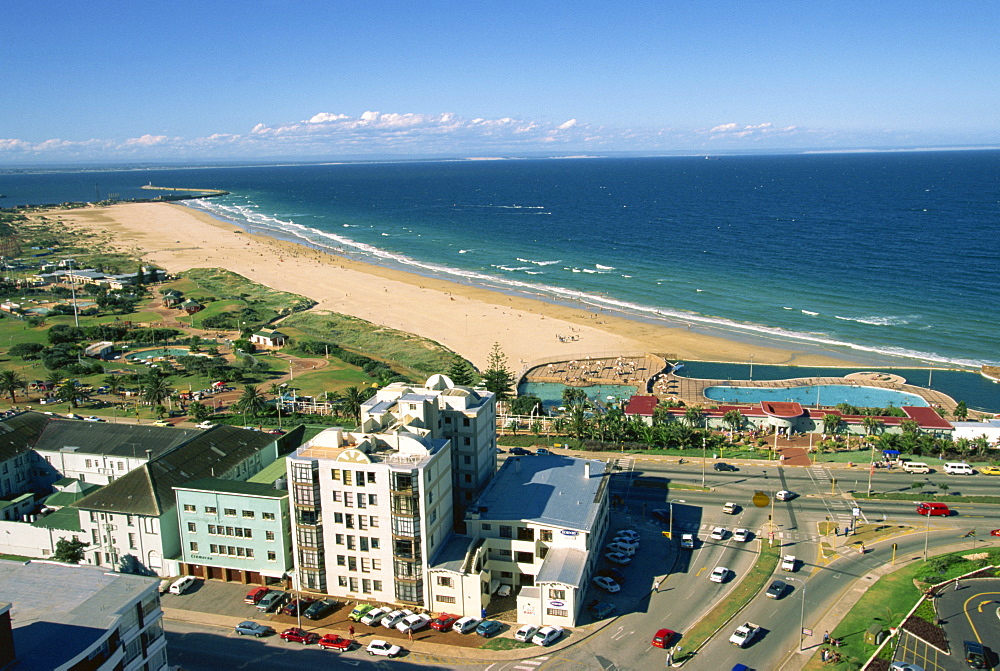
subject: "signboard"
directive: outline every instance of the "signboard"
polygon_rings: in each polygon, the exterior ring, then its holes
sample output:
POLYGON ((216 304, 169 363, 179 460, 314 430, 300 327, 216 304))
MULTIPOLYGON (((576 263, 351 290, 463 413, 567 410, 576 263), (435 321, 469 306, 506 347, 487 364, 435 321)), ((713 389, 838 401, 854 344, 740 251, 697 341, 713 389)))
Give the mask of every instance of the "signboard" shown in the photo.
POLYGON ((559 601, 554 600, 549 602, 549 606, 556 608, 561 608, 565 606, 565 602, 559 601))
POLYGON ((572 530, 568 530, 564 529, 560 531, 562 535, 571 536, 577 536, 579 532, 572 530))
POLYGON ((861 509, 858 507, 854 507, 852 510, 852 515, 855 517, 859 517, 861 514, 861 509))
POLYGON ((805 636, 812 636, 813 634, 813 630, 808 628, 803 628, 801 633, 805 636))
POLYGON ((753 504, 757 507, 761 508, 766 507, 770 504, 770 498, 765 492, 757 491, 754 495, 752 499, 753 504))

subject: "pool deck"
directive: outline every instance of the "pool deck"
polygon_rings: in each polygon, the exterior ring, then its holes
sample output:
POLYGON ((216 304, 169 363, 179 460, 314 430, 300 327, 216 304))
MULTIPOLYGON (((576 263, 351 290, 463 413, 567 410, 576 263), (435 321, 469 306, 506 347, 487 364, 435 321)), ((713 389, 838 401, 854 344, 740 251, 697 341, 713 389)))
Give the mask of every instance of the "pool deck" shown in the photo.
POLYGON ((646 393, 649 379, 665 370, 668 364, 664 358, 650 354, 644 356, 588 357, 571 360, 550 362, 533 366, 524 374, 523 381, 532 382, 555 383, 573 387, 581 387, 603 385, 626 385, 638 387, 640 393, 646 393))

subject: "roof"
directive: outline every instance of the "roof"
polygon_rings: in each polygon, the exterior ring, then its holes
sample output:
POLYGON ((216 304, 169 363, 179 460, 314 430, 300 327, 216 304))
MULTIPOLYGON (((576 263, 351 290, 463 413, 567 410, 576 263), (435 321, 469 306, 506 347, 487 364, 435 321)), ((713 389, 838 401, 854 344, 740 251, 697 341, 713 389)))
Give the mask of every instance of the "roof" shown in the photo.
POLYGON ((272 486, 275 481, 280 478, 287 478, 287 463, 285 459, 276 459, 276 460, 256 474, 248 478, 247 482, 254 483, 261 483, 272 486))
POLYGON ((13 603, 10 612, 19 671, 51 670, 67 663, 94 644, 120 623, 119 611, 128 603, 141 597, 159 582, 158 578, 108 572, 97 567, 64 565, 45 562, 21 562, 0 561, 0 592, 4 600, 13 603))
POLYGON ((932 407, 906 406, 901 406, 901 410, 911 419, 917 421, 922 429, 942 429, 949 430, 953 429, 952 424, 943 418, 932 407))
POLYGON ((408 393, 401 396, 398 400, 401 402, 431 402, 436 400, 436 395, 415 393, 408 393))
POLYGON ((39 528, 57 529, 76 532, 82 532, 79 516, 81 511, 74 507, 64 507, 44 516, 39 516, 32 526, 39 528))
POLYGON ((479 520, 515 520, 586 532, 592 529, 598 515, 600 499, 604 494, 605 462, 553 455, 549 456, 511 457, 507 459, 469 513, 478 515, 479 520), (589 465, 590 476, 585 474, 589 465))
POLYGON ((796 402, 787 402, 761 401, 760 406, 764 413, 770 416, 788 419, 803 416, 803 409, 801 404, 796 402))
POLYGON ((196 431, 196 436, 188 442, 142 465, 74 504, 81 509, 158 517, 176 505, 173 489, 204 478, 213 477, 214 473, 224 473, 274 442, 277 436, 254 431, 221 425, 205 431, 196 431))
POLYGON ((627 415, 635 415, 652 416, 653 412, 657 405, 659 400, 656 396, 648 395, 634 395, 629 399, 624 412, 627 415))
POLYGON ((470 549, 474 547, 475 539, 468 536, 451 534, 440 548, 428 569, 446 570, 456 572, 462 572, 470 549))
POLYGON ((57 508, 67 506, 83 498, 93 490, 100 487, 102 485, 71 480, 72 484, 66 485, 65 488, 52 494, 45 498, 44 505, 57 508))
POLYGON ((45 428, 34 446, 36 450, 52 452, 67 451, 110 456, 144 458, 148 449, 152 458, 164 453, 202 433, 200 429, 178 429, 145 425, 86 422, 57 418, 35 413, 47 420, 45 428))
POLYGON ((44 429, 49 417, 43 414, 29 411, 20 413, 0 420, 0 462, 9 460, 31 450, 44 429))
POLYGON ((535 580, 536 584, 553 582, 571 586, 580 587, 583 580, 589 552, 577 548, 561 547, 550 547, 546 555, 542 566, 535 580))
MULTIPOLYGON (((205 478, 177 487, 177 489, 214 492, 279 499, 288 497, 288 491, 275 489, 272 485, 259 483, 229 480, 214 478, 205 478)), ((277 461, 273 463, 285 463, 282 461, 277 461)))

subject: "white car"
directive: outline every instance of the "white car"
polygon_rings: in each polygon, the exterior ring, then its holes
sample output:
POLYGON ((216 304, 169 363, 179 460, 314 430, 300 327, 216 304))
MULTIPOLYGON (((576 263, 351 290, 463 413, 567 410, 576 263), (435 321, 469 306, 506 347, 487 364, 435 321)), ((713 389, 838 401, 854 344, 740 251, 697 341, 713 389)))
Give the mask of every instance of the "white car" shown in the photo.
POLYGON ((715 540, 721 540, 725 539, 727 532, 724 527, 719 526, 714 528, 711 533, 710 537, 715 540))
POLYGON ((623 554, 627 556, 631 556, 635 554, 636 550, 635 546, 617 542, 612 542, 606 546, 606 550, 623 554))
POLYGON ((396 610, 384 616, 380 622, 382 626, 388 629, 394 628, 397 624, 406 617, 414 614, 411 610, 405 609, 396 610))
POLYGON ((531 642, 540 646, 546 646, 550 645, 559 639, 562 635, 564 630, 559 626, 545 626, 538 630, 534 635, 531 642))
POLYGON ((204 421, 197 424, 196 425, 197 428, 206 429, 213 427, 215 424, 209 421, 204 421))
POLYGON ((598 576, 593 579, 594 584, 612 593, 619 592, 621 589, 617 582, 610 578, 605 576, 598 576))
POLYGON ((695 540, 694 535, 689 533, 686 533, 681 535, 681 548, 686 549, 694 549, 695 540))
POLYGON ((464 634, 474 631, 480 622, 481 619, 470 616, 466 616, 457 620, 452 626, 452 630, 464 634))
POLYGON ((172 583, 168 590, 170 594, 178 595, 182 595, 196 583, 197 579, 193 576, 183 576, 172 583))
POLYGON ((745 528, 741 528, 734 530, 733 535, 734 540, 741 542, 745 542, 750 540, 750 531, 745 528))
POLYGON ((613 541, 613 543, 629 547, 636 551, 639 549, 640 544, 638 540, 628 540, 620 537, 616 537, 613 541))
POLYGON ((615 537, 615 541, 623 541, 627 542, 638 543, 641 538, 639 533, 634 530, 626 529, 618 532, 615 537))
POLYGON ((724 583, 729 576, 730 572, 729 568, 724 567, 720 566, 715 568, 709 577, 710 581, 718 583, 724 583))
POLYGON ((431 620, 430 616, 424 613, 416 613, 408 616, 404 618, 395 625, 395 628, 402 633, 414 632, 428 626, 431 620))
POLYGON ((605 558, 609 561, 615 564, 623 566, 627 565, 631 562, 631 558, 624 554, 616 552, 613 552, 605 554, 605 558))
POLYGON ((538 627, 531 625, 523 625, 515 632, 514 637, 515 640, 523 642, 530 642, 535 634, 538 630, 538 627))
POLYGON ((775 494, 775 498, 779 501, 788 501, 796 496, 793 492, 786 490, 780 490, 775 494))
POLYGON ((369 611, 365 615, 360 618, 359 622, 363 624, 373 626, 381 621, 382 618, 391 612, 391 609, 387 607, 379 607, 369 611))
POLYGON ((392 658, 397 656, 403 649, 384 640, 372 640, 365 649, 368 654, 374 656, 374 655, 385 656, 392 658))

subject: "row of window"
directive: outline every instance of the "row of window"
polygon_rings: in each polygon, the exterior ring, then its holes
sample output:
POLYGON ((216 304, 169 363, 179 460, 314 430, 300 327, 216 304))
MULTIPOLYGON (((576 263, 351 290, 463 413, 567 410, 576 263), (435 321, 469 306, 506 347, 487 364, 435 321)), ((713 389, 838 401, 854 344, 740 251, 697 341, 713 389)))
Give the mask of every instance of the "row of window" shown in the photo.
MULTIPOLYGON (((360 557, 360 572, 367 573, 381 570, 381 560, 378 558, 360 557)), ((359 562, 357 558, 353 556, 337 555, 336 562, 338 566, 346 567, 350 571, 358 571, 359 562)))
MULTIPOLYGON (((224 508, 223 516, 232 517, 238 517, 237 509, 233 508, 224 508)), ((243 519, 255 519, 255 511, 249 510, 242 510, 241 513, 243 519)), ((204 513, 210 515, 218 515, 217 507, 213 506, 204 506, 204 513)), ((260 517, 264 520, 271 521, 275 520, 275 514, 268 512, 262 512, 260 517)), ((196 506, 192 504, 184 504, 183 508, 185 512, 196 513, 196 506)))
POLYGON ((363 508, 367 506, 377 506, 377 495, 361 493, 332 491, 332 500, 339 503, 341 502, 347 507, 352 507, 363 508))
MULTIPOLYGON (((99 460, 85 459, 85 468, 100 468, 103 463, 99 460)), ((121 461, 117 461, 117 470, 122 471, 126 470, 125 462, 121 461)), ((114 468, 116 462, 112 461, 108 461, 109 468, 114 468)))
MULTIPOLYGON (((254 558, 254 552, 252 548, 248 548, 224 545, 210 544, 210 554, 214 555, 252 559, 254 558)), ((189 542, 190 552, 196 553, 200 550, 198 542, 189 542)), ((267 560, 272 562, 276 560, 276 551, 267 551, 267 560)))
MULTIPOLYGON (((249 528, 236 527, 208 524, 207 531, 209 535, 216 535, 252 539, 253 537, 253 530, 249 528)), ((275 532, 271 531, 265 531, 265 540, 272 542, 276 540, 275 532)), ((196 533, 197 529, 196 523, 192 522, 187 522, 187 531, 190 533, 196 533)))
MULTIPOLYGON (((534 529, 527 527, 517 527, 517 540, 530 541, 534 541, 534 529)), ((513 538, 514 528, 508 525, 499 525, 498 529, 500 538, 513 538)), ((553 538, 553 534, 552 530, 542 529, 539 532, 539 539, 543 542, 552 542, 553 538)), ((482 523, 482 531, 492 531, 492 524, 489 523, 482 523)))
POLYGON ((338 512, 333 512, 334 524, 342 524, 351 529, 356 528, 363 530, 369 528, 378 528, 379 525, 377 516, 346 514, 338 512), (357 527, 354 526, 356 521, 357 527))
POLYGON ((341 481, 344 485, 351 486, 358 486, 362 487, 368 484, 376 484, 376 472, 355 471, 344 469, 331 469, 331 478, 335 481, 341 481))
MULTIPOLYGON (((382 591, 382 580, 360 579, 361 593, 370 593, 382 591)), ((359 579, 355 577, 338 576, 338 586, 348 588, 353 592, 358 592, 359 584, 359 579)))
POLYGON ((335 544, 340 545, 346 545, 347 550, 354 550, 367 551, 370 549, 375 550, 380 549, 380 539, 376 537, 369 537, 339 534, 335 534, 335 544))

